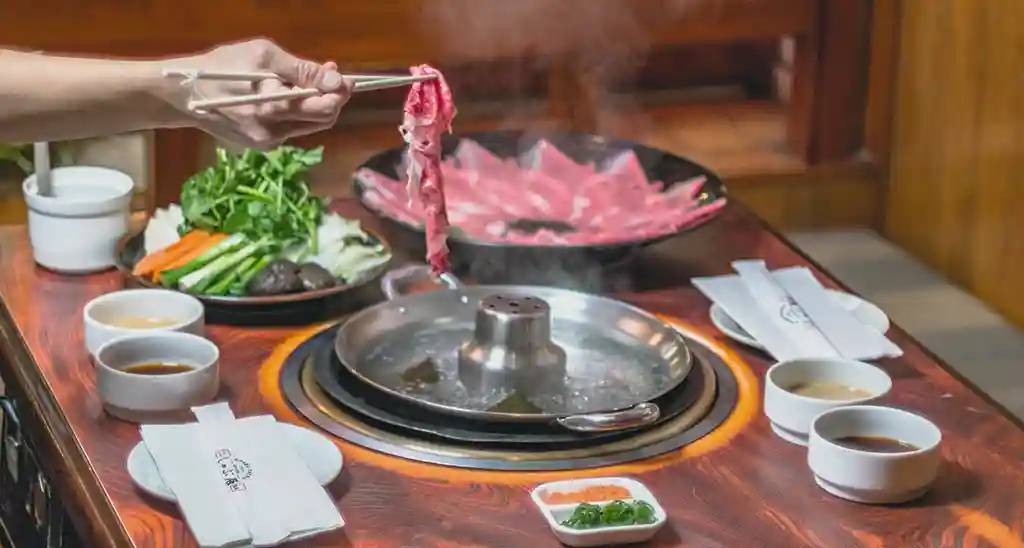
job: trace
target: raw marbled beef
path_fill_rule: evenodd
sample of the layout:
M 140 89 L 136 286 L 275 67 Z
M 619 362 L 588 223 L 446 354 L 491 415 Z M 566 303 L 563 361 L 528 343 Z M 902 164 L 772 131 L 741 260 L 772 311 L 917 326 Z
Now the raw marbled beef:
M 450 89 L 441 73 L 428 65 L 412 66 L 410 71 L 413 75 L 436 74 L 436 79 L 413 83 L 404 104 L 404 119 L 400 131 L 408 144 L 406 193 L 408 198 L 403 205 L 392 187 L 390 195 L 386 189 L 374 199 L 384 212 L 396 207 L 402 211 L 398 214 L 400 219 L 416 218 L 421 224 L 425 224 L 427 260 L 436 276 L 449 270 L 447 239 L 449 224 L 445 191 L 445 174 L 441 166 L 441 135 L 446 131 L 450 132 L 456 110 Z
M 701 205 L 702 177 L 674 184 L 665 192 L 662 182 L 649 182 L 636 155 L 626 151 L 598 166 L 577 164 L 550 143 L 542 140 L 518 160 L 499 158 L 473 141 L 463 140 L 453 156 L 440 164 L 446 197 L 448 222 L 474 239 L 534 245 L 584 245 L 634 241 L 676 232 L 705 218 L 725 205 L 725 199 Z M 419 225 L 426 224 L 429 238 L 432 220 L 413 204 L 401 201 L 403 183 L 364 168 L 356 175 L 365 183 L 367 203 L 389 217 Z

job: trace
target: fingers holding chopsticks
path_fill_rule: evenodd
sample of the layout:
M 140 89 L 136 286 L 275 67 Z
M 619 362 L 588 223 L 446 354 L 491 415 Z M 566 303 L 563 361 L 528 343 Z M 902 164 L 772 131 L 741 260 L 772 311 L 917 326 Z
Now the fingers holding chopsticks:
M 220 46 L 208 52 L 193 57 L 165 61 L 163 72 L 172 84 L 169 96 L 173 105 L 192 119 L 192 124 L 226 141 L 250 148 L 263 149 L 273 148 L 288 138 L 320 131 L 333 125 L 352 92 L 352 84 L 344 80 L 334 62 L 320 63 L 295 56 L 269 41 L 262 39 Z
M 279 75 L 281 79 L 272 78 L 262 80 L 256 83 L 257 92 L 260 96 L 280 93 L 293 88 L 280 79 L 291 81 L 292 76 L 298 79 L 304 79 L 323 93 L 314 96 L 289 100 L 276 101 L 258 104 L 256 115 L 273 122 L 292 121 L 328 124 L 332 124 L 336 121 L 342 107 L 348 100 L 351 94 L 351 84 L 343 80 L 337 70 L 337 65 L 331 61 L 320 66 L 316 72 L 310 72 L 304 75 L 274 73 Z M 306 87 L 299 83 L 298 87 Z

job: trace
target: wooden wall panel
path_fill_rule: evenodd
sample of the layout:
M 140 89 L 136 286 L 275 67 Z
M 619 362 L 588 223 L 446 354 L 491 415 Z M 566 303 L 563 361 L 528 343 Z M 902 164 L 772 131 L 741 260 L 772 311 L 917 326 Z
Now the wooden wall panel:
M 1024 271 L 1024 241 L 1020 236 L 1024 223 L 1024 98 L 1024 48 L 1024 2 L 1016 0 L 906 0 L 902 5 L 900 59 L 886 225 L 887 236 L 982 298 L 1019 325 L 1024 325 L 1024 294 L 1020 290 L 1020 272 Z

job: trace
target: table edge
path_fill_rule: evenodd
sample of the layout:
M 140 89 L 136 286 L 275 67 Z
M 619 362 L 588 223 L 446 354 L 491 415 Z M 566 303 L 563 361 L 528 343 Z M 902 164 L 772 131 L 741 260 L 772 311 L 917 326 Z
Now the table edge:
M 79 535 L 84 535 L 91 545 L 129 548 L 134 546 L 126 527 L 105 491 L 95 471 L 77 438 L 63 410 L 56 399 L 4 300 L 0 297 L 0 348 L 11 368 L 6 377 L 7 385 L 5 391 L 9 393 L 13 383 L 28 407 L 15 408 L 24 429 L 26 424 L 34 431 L 44 433 L 32 436 L 34 448 L 47 458 L 37 458 L 37 464 L 47 475 L 49 480 L 56 485 L 60 499 Z M 52 466 L 55 459 L 60 465 Z

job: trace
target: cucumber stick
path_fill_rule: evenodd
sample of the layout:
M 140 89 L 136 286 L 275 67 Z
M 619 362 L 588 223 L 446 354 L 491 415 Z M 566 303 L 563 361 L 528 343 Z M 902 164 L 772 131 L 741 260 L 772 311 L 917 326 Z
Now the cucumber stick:
M 274 259 L 273 255 L 267 254 L 260 258 L 245 271 L 241 275 L 229 290 L 229 293 L 235 295 L 244 295 L 248 284 L 262 269 Z
M 255 256 L 249 256 L 240 263 L 237 267 L 233 268 L 224 275 L 220 276 L 215 282 L 206 289 L 204 293 L 208 295 L 225 295 L 228 291 L 241 277 L 259 259 Z
M 202 254 L 183 266 L 168 271 L 161 274 L 161 281 L 164 286 L 169 287 L 174 287 L 180 284 L 178 282 L 188 275 L 203 268 L 225 254 L 235 251 L 248 243 L 244 235 L 240 234 L 234 234 L 218 243 Z
M 242 263 L 245 259 L 262 251 L 266 244 L 261 241 L 246 244 L 240 248 L 224 254 L 197 270 L 188 274 L 179 280 L 179 288 L 185 291 L 193 293 L 202 293 L 223 274 Z

